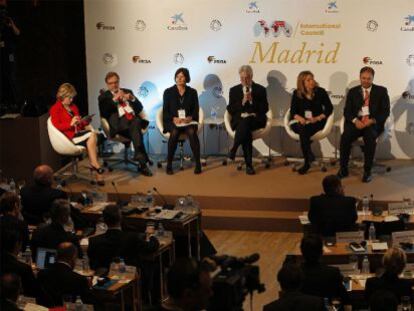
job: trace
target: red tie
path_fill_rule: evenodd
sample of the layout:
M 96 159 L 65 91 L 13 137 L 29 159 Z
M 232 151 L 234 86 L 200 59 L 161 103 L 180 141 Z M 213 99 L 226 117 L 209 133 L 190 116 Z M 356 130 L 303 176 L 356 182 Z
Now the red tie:
M 127 106 L 127 104 L 125 102 L 121 101 L 119 103 L 120 105 L 123 109 L 125 113 L 125 116 L 127 120 L 132 120 L 134 116 L 133 114 L 129 112 L 125 109 Z
M 369 103 L 370 95 L 367 89 L 364 89 L 364 100 L 363 107 L 365 107 L 369 106 Z M 361 121 L 364 123 L 366 123 L 369 119 L 369 115 L 364 115 L 366 116 L 363 116 Z

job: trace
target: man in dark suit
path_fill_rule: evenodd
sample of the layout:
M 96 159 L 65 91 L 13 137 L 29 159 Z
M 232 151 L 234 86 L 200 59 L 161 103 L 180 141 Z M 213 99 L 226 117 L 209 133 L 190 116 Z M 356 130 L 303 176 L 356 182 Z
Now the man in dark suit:
M 143 112 L 143 106 L 139 100 L 134 95 L 132 91 L 128 89 L 120 88 L 120 80 L 119 75 L 115 72 L 108 72 L 105 78 L 108 90 L 102 93 L 98 98 L 100 114 L 102 118 L 104 118 L 109 122 L 111 136 L 115 136 L 117 134 L 127 137 L 131 139 L 135 150 L 134 160 L 139 162 L 141 173 L 146 176 L 152 176 L 152 172 L 148 168 L 147 163 L 149 160 L 145 147 L 141 130 L 146 128 L 148 125 L 148 121 L 142 118 L 140 114 Z
M 314 230 L 318 233 L 324 236 L 334 236 L 337 232 L 346 231 L 350 231 L 357 220 L 358 217 L 356 207 L 357 200 L 353 197 L 345 196 L 343 187 L 340 178 L 335 175 L 329 175 L 324 178 L 322 184 L 325 193 L 320 195 L 311 197 L 310 202 L 310 208 L 308 213 L 308 217 Z
M 70 206 L 67 200 L 61 199 L 54 201 L 50 212 L 51 216 L 51 223 L 46 225 L 40 226 L 33 232 L 31 243 L 33 258 L 36 258 L 37 249 L 40 247 L 52 249 L 57 249 L 58 245 L 63 242 L 71 242 L 78 248 L 79 254 L 81 254 L 81 250 L 78 238 L 73 232 L 67 231 L 65 229 L 68 225 L 70 221 Z
M 376 146 L 376 141 L 378 137 L 384 130 L 385 123 L 390 113 L 390 101 L 386 87 L 384 87 L 373 84 L 375 71 L 370 67 L 363 67 L 360 71 L 360 79 L 361 85 L 351 88 L 348 93 L 344 110 L 344 119 L 345 117 L 344 131 L 341 137 L 340 150 L 340 163 L 341 167 L 338 173 L 339 178 L 343 178 L 348 176 L 348 163 L 352 144 L 357 138 L 362 136 L 364 141 L 364 159 L 365 157 L 363 182 L 370 182 L 372 179 L 371 172 Z
M 47 165 L 40 165 L 35 168 L 33 175 L 34 184 L 22 188 L 20 192 L 22 207 L 22 213 L 24 217 L 29 224 L 37 225 L 44 221 L 44 217 L 49 213 L 53 201 L 57 199 L 66 199 L 67 195 L 64 191 L 52 188 L 53 176 L 53 169 Z
M 40 284 L 48 295 L 48 300 L 46 304 L 48 307 L 63 306 L 63 296 L 71 296 L 74 302 L 78 295 L 84 303 L 93 304 L 95 300 L 89 285 L 87 278 L 73 271 L 78 256 L 76 247 L 71 242 L 64 242 L 59 245 L 57 249 L 57 262 L 45 270 L 41 270 L 38 275 L 38 279 Z
M 282 290 L 279 299 L 268 304 L 263 307 L 263 311 L 293 311 L 291 310 L 300 311 L 321 311 L 325 310 L 322 298 L 308 295 L 300 292 L 300 289 L 302 285 L 303 277 L 303 272 L 295 263 L 285 263 L 278 273 L 277 278 Z
M 267 118 L 266 114 L 269 109 L 267 98 L 266 88 L 252 81 L 253 75 L 252 68 L 248 65 L 244 65 L 239 70 L 241 84 L 235 86 L 230 89 L 229 98 L 229 103 L 227 109 L 231 116 L 231 126 L 235 133 L 234 144 L 229 153 L 229 158 L 234 161 L 238 147 L 242 145 L 246 166 L 246 173 L 250 175 L 254 175 L 255 171 L 252 164 L 253 143 L 252 132 L 266 126 Z
M 8 274 L 2 275 L 0 281 L 0 291 L 1 295 L 0 300 L 0 310 L 5 311 L 17 311 L 21 310 L 17 305 L 17 301 L 18 297 L 21 293 L 21 280 L 19 276 L 15 274 L 9 273 Z
M 332 298 L 340 298 L 343 305 L 347 305 L 349 302 L 349 298 L 343 283 L 343 277 L 338 268 L 325 265 L 319 262 L 323 252 L 323 243 L 321 237 L 316 235 L 308 235 L 303 238 L 301 242 L 301 251 L 305 262 L 302 265 L 302 270 L 304 274 L 304 279 L 301 291 L 305 294 L 316 296 L 323 298 L 326 297 L 332 300 Z

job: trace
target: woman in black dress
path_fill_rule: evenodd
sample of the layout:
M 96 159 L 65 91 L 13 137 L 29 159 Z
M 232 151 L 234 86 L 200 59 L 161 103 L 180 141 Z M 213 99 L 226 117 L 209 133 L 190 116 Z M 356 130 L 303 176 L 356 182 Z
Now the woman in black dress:
M 311 162 L 315 159 L 311 149 L 311 137 L 317 132 L 323 129 L 329 116 L 333 112 L 333 107 L 329 97 L 325 89 L 321 88 L 315 80 L 312 72 L 308 71 L 303 71 L 298 75 L 297 82 L 297 88 L 294 92 L 292 97 L 290 113 L 292 121 L 291 122 L 291 127 L 293 131 L 299 134 L 302 152 L 305 161 L 303 166 L 298 171 L 299 174 L 306 174 L 310 167 Z
M 194 171 L 195 174 L 201 174 L 200 149 L 200 143 L 197 135 L 199 115 L 199 104 L 197 91 L 186 84 L 190 82 L 190 75 L 188 69 L 184 68 L 179 68 L 175 74 L 175 85 L 165 90 L 163 97 L 163 119 L 164 133 L 170 132 L 168 144 L 167 166 L 166 171 L 169 175 L 173 174 L 172 165 L 173 158 L 176 150 L 180 134 L 185 133 L 189 139 L 190 144 L 196 164 Z

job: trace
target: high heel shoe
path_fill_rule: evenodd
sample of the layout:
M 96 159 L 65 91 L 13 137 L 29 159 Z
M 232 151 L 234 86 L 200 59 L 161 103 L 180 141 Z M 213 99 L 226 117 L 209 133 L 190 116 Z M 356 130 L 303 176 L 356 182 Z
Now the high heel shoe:
M 101 167 L 97 168 L 93 166 L 89 166 L 89 168 L 91 172 L 95 171 L 97 175 L 95 176 L 97 177 L 101 175 L 104 175 L 102 174 L 106 171 Z M 105 185 L 105 181 L 102 179 L 96 178 L 96 181 L 99 186 L 103 186 Z

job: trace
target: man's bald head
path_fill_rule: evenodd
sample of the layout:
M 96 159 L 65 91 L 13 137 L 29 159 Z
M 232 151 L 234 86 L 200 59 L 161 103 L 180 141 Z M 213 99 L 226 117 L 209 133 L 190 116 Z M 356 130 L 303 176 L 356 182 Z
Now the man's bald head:
M 35 168 L 33 175 L 34 180 L 36 184 L 45 186 L 49 186 L 52 184 L 53 176 L 53 170 L 50 166 L 46 165 L 39 165 L 39 166 Z
M 60 243 L 57 249 L 57 260 L 63 262 L 64 262 L 72 266 L 72 268 L 75 266 L 76 260 L 78 253 L 77 249 L 72 242 L 64 242 Z

